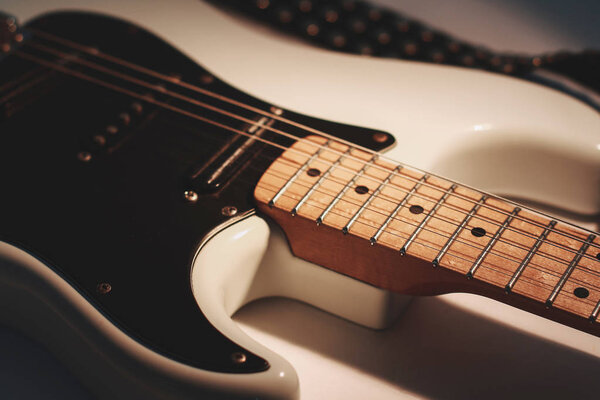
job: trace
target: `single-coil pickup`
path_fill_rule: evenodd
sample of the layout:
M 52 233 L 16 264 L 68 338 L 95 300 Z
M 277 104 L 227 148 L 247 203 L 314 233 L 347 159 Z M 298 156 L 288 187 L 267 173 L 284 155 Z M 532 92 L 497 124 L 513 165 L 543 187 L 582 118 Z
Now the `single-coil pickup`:
M 244 130 L 248 135 L 239 134 L 234 136 L 220 148 L 218 152 L 207 162 L 195 169 L 191 176 L 191 185 L 198 194 L 209 194 L 214 193 L 221 189 L 236 172 L 242 166 L 250 159 L 255 152 L 250 150 L 257 145 L 263 144 L 258 138 L 262 137 L 266 130 L 274 124 L 275 120 L 265 116 L 256 119 L 256 122 L 248 125 Z
M 96 155 L 109 152 L 113 150 L 121 144 L 128 134 L 133 129 L 140 124 L 143 118 L 147 113 L 146 106 L 139 102 L 132 102 L 128 107 L 124 107 L 122 111 L 116 113 L 103 127 L 90 134 L 83 137 L 82 146 L 82 151 L 91 155 Z

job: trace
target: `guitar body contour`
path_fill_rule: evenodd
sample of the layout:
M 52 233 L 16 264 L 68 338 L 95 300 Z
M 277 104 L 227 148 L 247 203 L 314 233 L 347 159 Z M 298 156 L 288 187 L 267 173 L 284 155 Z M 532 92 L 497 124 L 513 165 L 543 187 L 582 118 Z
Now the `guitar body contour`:
M 289 256 L 282 238 L 255 212 L 252 195 L 255 184 L 281 150 L 247 138 L 266 124 L 282 129 L 280 121 L 260 120 L 261 114 L 179 86 L 182 81 L 266 112 L 281 112 L 284 117 L 378 152 L 393 146 L 403 150 L 426 138 L 426 134 L 390 136 L 384 119 L 381 132 L 309 117 L 255 98 L 226 84 L 187 55 L 193 46 L 178 51 L 141 27 L 153 29 L 151 12 L 131 11 L 125 5 L 110 12 L 131 17 L 130 23 L 94 14 L 67 12 L 46 15 L 26 23 L 24 42 L 0 61 L 1 85 L 21 80 L 32 83 L 21 93 L 1 92 L 11 100 L 3 103 L 4 118 L 0 123 L 0 177 L 4 194 L 0 199 L 0 288 L 3 319 L 38 337 L 61 355 L 99 395 L 107 397 L 152 398 L 295 398 L 300 392 L 294 368 L 284 359 L 248 337 L 229 317 L 244 304 L 260 297 L 283 296 L 304 301 L 358 323 L 375 328 L 386 327 L 398 314 L 407 299 Z M 437 105 L 427 111 L 414 104 L 418 112 L 405 111 L 412 124 L 430 133 L 445 126 L 449 133 L 428 149 L 428 158 L 403 160 L 502 194 L 515 195 L 552 206 L 568 204 L 569 211 L 585 214 L 599 213 L 598 189 L 578 184 L 574 177 L 586 176 L 597 182 L 600 171 L 596 145 L 600 124 L 597 113 L 574 100 L 544 88 L 486 74 L 451 70 L 457 76 L 471 76 L 483 90 L 469 95 L 473 102 L 506 90 L 505 98 L 492 99 L 484 105 L 463 103 L 470 97 L 458 94 L 451 119 L 435 120 L 429 118 L 451 100 L 452 86 L 434 93 Z M 92 49 L 153 70 L 159 77 L 121 65 L 114 69 L 147 85 L 89 68 L 85 62 L 96 61 Z M 500 172 L 508 151 L 515 156 L 509 167 L 516 171 L 540 159 L 540 166 L 515 180 Z M 188 97 L 241 116 L 243 121 L 187 101 Z M 445 79 L 443 69 L 418 66 L 432 80 Z M 287 147 L 293 142 L 265 130 L 264 138 Z M 571 188 L 559 191 L 535 171 L 546 167 L 556 186 Z M 157 35 L 171 40 L 173 32 L 157 23 Z M 528 101 L 541 95 L 550 100 L 540 106 Z M 577 128 L 566 143 L 563 135 L 576 124 Z M 102 59 L 100 67 L 113 68 L 112 63 Z M 74 47 L 62 38 L 88 47 Z M 552 111 L 561 111 L 573 118 L 565 118 Z

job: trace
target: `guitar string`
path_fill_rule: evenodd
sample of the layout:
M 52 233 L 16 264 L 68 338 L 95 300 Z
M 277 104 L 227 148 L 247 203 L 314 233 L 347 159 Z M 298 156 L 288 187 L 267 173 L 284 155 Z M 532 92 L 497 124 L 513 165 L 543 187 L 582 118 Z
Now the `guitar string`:
M 154 85 L 149 85 L 147 84 L 145 85 L 153 90 L 157 90 L 162 93 L 166 93 L 181 98 L 185 98 L 189 101 L 196 101 L 193 99 L 191 99 L 176 93 L 165 90 L 163 88 L 159 89 Z M 563 231 L 558 231 L 551 227 L 551 231 L 558 232 L 560 236 L 570 237 L 582 243 L 584 242 L 581 238 L 577 238 Z M 521 220 L 532 225 L 536 225 L 540 227 L 544 227 L 543 226 L 533 221 L 524 219 L 517 215 L 514 219 Z M 497 209 L 491 207 L 486 204 L 483 204 L 482 207 L 491 209 L 505 215 L 510 215 L 503 210 Z M 270 127 L 265 129 L 268 129 L 278 133 L 283 134 L 289 137 L 289 134 L 275 129 Z M 454 196 L 462 198 L 467 201 L 471 202 L 473 200 L 458 194 L 453 194 Z M 568 251 L 575 253 L 571 248 L 563 247 Z M 93 51 L 92 54 L 97 56 L 98 51 Z M 538 214 L 545 215 L 537 211 L 531 210 Z M 237 118 L 240 117 L 235 115 L 232 117 L 240 119 L 244 117 Z M 426 181 L 424 186 L 431 186 Z M 597 247 L 593 242 L 590 247 Z M 301 138 L 294 137 L 298 140 L 305 140 Z M 499 197 L 495 196 L 490 197 L 501 199 Z M 85 48 L 86 50 L 91 51 L 89 48 Z M 81 61 L 75 60 L 74 61 L 82 63 Z M 573 224 L 567 223 L 566 224 L 573 226 Z M 509 226 L 507 229 L 512 230 Z M 532 234 L 530 237 L 535 238 Z M 463 185 L 465 188 L 469 186 Z M 138 68 L 144 68 L 139 66 L 138 66 Z M 122 76 L 121 79 L 125 79 Z M 220 112 L 216 110 L 212 111 Z M 584 229 L 580 227 L 576 228 Z M 483 192 L 478 191 L 482 194 Z M 509 202 L 515 204 L 517 203 Z M 527 208 L 526 206 L 522 208 Z M 559 244 L 558 246 L 563 246 Z M 83 62 L 84 64 L 87 62 Z M 99 67 L 102 68 L 104 67 Z
M 193 113 L 172 106 L 168 104 L 157 101 L 145 95 L 142 95 L 94 78 L 79 72 L 70 70 L 60 65 L 54 64 L 22 52 L 23 51 L 15 51 L 15 54 L 29 60 L 58 70 L 68 75 L 74 76 L 122 93 L 127 94 L 132 97 L 152 103 L 162 107 L 200 120 L 246 136 L 255 138 L 256 139 L 280 148 L 287 150 L 287 147 L 270 142 L 263 139 L 220 123 L 208 119 Z
M 61 66 L 55 65 L 46 61 L 40 60 L 38 59 L 37 61 L 47 66 L 53 67 L 67 74 L 70 74 L 93 82 L 120 92 L 125 93 L 137 98 L 148 101 L 147 97 L 127 90 L 90 77 L 84 74 L 78 73 Z M 177 112 L 182 112 L 187 115 L 216 125 L 229 130 L 248 136 L 253 137 L 253 136 L 225 125 L 209 120 L 192 113 L 187 112 L 159 102 L 153 102 L 156 104 L 170 109 Z M 26 58 L 36 60 L 35 57 L 19 52 L 23 56 Z M 264 141 L 269 144 L 276 145 L 260 138 L 255 138 Z M 286 147 L 278 145 L 276 146 L 286 150 Z
M 7 101 L 24 92 L 28 89 L 46 79 L 47 79 L 48 75 L 37 74 L 38 75 L 29 80 L 23 79 L 27 82 L 24 82 L 20 85 L 15 88 L 0 99 L 0 104 L 5 104 Z
M 79 50 L 95 57 L 102 58 L 109 61 L 180 86 L 251 111 L 316 134 L 325 137 L 329 138 L 369 153 L 378 155 L 381 159 L 386 160 L 392 163 L 396 163 L 397 161 L 366 148 L 339 138 L 327 133 L 263 110 L 237 101 L 194 85 L 184 82 L 179 79 L 171 77 L 102 52 L 96 48 L 89 47 L 61 37 L 36 29 L 31 28 L 28 30 L 39 36 L 63 45 L 69 47 Z M 464 187 L 468 188 L 475 191 L 504 201 L 550 219 L 555 219 L 565 224 L 586 232 L 598 234 L 588 229 L 583 228 L 569 222 L 558 219 L 554 217 L 507 199 L 487 193 L 469 186 L 435 174 L 407 164 L 403 165 L 417 171 L 428 174 L 453 183 L 457 183 Z M 583 244 L 586 241 L 567 233 L 551 227 L 550 231 L 575 240 Z M 534 221 L 526 220 L 516 215 L 514 219 L 520 219 L 527 223 L 532 224 L 545 229 L 545 226 Z M 600 249 L 600 245 L 591 242 L 590 246 L 596 248 Z M 507 216 L 511 214 L 502 210 L 495 210 Z M 462 198 L 465 200 L 474 203 L 470 198 Z M 482 207 L 493 209 L 483 203 Z M 302 140 L 304 139 L 296 136 L 296 140 Z M 277 132 L 283 135 L 284 132 Z
M 207 104 L 163 88 L 158 88 L 154 85 L 125 75 L 85 60 L 73 58 L 70 60 L 116 77 L 120 79 L 127 80 L 136 84 L 185 101 L 211 110 L 248 123 L 256 123 L 254 121 Z M 46 46 L 33 43 L 29 43 L 30 46 L 56 55 L 65 58 L 69 55 L 54 49 L 51 49 Z M 544 242 L 555 247 L 561 248 L 573 254 L 576 254 L 576 250 L 566 247 L 559 243 L 553 242 L 546 239 Z M 266 126 L 264 128 L 283 135 L 292 139 L 299 139 L 298 137 Z M 482 206 L 501 214 L 509 215 L 503 210 L 488 206 L 484 203 Z M 518 219 L 532 225 L 536 225 L 534 222 L 528 219 L 521 218 L 517 215 L 514 219 Z M 474 204 L 473 199 L 452 193 L 455 196 Z M 443 188 L 426 183 L 422 186 L 427 186 L 438 191 Z M 409 176 L 393 173 L 398 176 L 401 176 L 416 183 L 418 181 Z M 533 239 L 537 239 L 536 236 L 526 232 L 518 232 Z M 499 227 L 498 221 L 491 221 L 487 220 L 487 222 Z M 382 183 L 376 179 L 366 177 L 375 183 Z M 517 230 L 509 226 L 506 230 L 517 232 Z M 334 149 L 330 149 L 332 152 L 342 154 Z M 554 232 L 561 232 L 561 235 L 567 237 L 563 232 L 556 230 Z M 365 161 L 356 157 L 351 157 L 356 160 Z M 584 255 L 585 258 L 594 259 L 587 255 Z M 381 170 L 388 170 L 377 166 Z M 414 197 L 423 197 L 418 194 Z M 463 210 L 456 210 L 462 212 Z
M 37 75 L 40 71 L 40 69 L 32 69 L 23 74 L 18 77 L 7 82 L 4 85 L 0 86 L 0 94 L 4 91 L 9 89 L 14 86 L 28 79 L 32 76 L 33 76 Z M 0 102 L 5 101 L 4 96 Z
M 533 280 L 525 276 L 521 276 L 519 281 L 524 281 L 532 286 L 546 290 L 550 292 L 554 289 L 555 285 L 545 283 L 545 282 Z M 513 272 L 499 267 L 495 268 L 487 264 L 481 264 L 481 268 L 487 269 L 494 272 L 503 275 L 509 279 L 513 276 Z M 471 264 L 475 261 L 465 258 L 462 253 L 456 253 L 453 249 L 449 249 L 447 253 L 448 255 Z M 588 306 L 594 307 L 597 303 L 590 299 L 575 297 L 570 299 Z M 404 236 L 402 232 L 391 227 L 391 231 L 387 230 L 385 231 L 391 235 L 403 239 L 407 239 L 409 235 Z M 441 249 L 422 241 L 415 241 L 414 243 L 433 250 L 438 253 Z M 502 286 L 484 280 L 474 275 L 474 279 L 490 284 L 498 288 L 502 288 Z M 267 189 L 276 192 L 277 187 L 261 181 L 258 186 L 267 186 L 275 190 Z M 311 206 L 322 210 L 325 208 L 309 199 L 306 204 L 312 203 Z M 460 273 L 461 272 L 440 263 L 440 266 L 447 270 Z M 346 216 L 332 209 L 331 213 L 346 218 Z M 370 227 L 367 223 L 357 220 L 356 223 Z M 296 198 L 289 195 L 285 194 L 281 196 L 295 200 Z M 567 307 L 564 307 L 574 314 L 577 314 L 578 312 Z M 532 297 L 527 297 L 535 301 L 544 302 L 544 300 L 539 300 Z M 479 250 L 484 248 L 472 245 L 470 246 Z M 500 254 L 496 256 L 503 258 Z M 535 269 L 539 271 L 539 268 L 532 268 Z M 569 293 L 561 291 L 561 293 Z M 466 243 L 464 245 L 470 245 Z M 426 262 L 427 260 L 422 260 Z

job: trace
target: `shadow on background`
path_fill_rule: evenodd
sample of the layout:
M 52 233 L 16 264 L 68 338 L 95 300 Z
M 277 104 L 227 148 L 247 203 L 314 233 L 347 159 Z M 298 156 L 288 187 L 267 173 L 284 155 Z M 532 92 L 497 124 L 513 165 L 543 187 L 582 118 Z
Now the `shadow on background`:
M 534 54 L 564 50 L 578 51 L 588 48 L 600 49 L 600 25 L 597 20 L 600 13 L 600 2 L 596 0 L 505 0 L 501 1 L 491 0 L 455 0 L 451 1 L 431 0 L 369 0 L 374 4 L 386 7 L 420 20 L 434 28 L 442 30 L 475 44 L 490 47 L 496 50 L 524 52 Z
M 459 399 L 470 398 L 500 399 L 513 398 L 541 398 L 545 399 L 566 398 L 597 398 L 597 385 L 600 360 L 585 353 L 526 334 L 500 323 L 488 320 L 450 304 L 439 298 L 419 298 L 414 300 L 405 313 L 391 328 L 381 331 L 367 329 L 295 301 L 284 299 L 266 299 L 249 304 L 235 315 L 235 320 L 311 350 L 394 384 L 401 388 L 429 398 Z
M 87 400 L 93 398 L 81 385 L 77 380 L 46 348 L 13 329 L 0 325 L 0 391 L 2 399 L 34 399 Z

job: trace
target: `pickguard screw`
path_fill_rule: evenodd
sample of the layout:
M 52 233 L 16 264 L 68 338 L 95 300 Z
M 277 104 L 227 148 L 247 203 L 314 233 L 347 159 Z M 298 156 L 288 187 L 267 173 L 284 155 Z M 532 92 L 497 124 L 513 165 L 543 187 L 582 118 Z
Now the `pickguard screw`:
M 274 114 L 278 116 L 282 115 L 283 111 L 283 110 L 277 107 L 273 106 L 270 109 L 270 111 Z
M 221 211 L 222 215 L 229 217 L 236 215 L 238 211 L 236 207 L 234 206 L 224 206 Z
M 78 161 L 79 160 L 83 162 L 87 162 L 91 161 L 92 157 L 92 156 L 89 152 L 85 151 L 82 151 L 77 154 Z
M 245 354 L 241 352 L 233 352 L 231 356 L 232 361 L 236 364 L 242 364 L 246 362 L 247 358 Z
M 380 132 L 378 132 L 373 134 L 373 140 L 378 143 L 383 143 L 387 141 L 388 137 L 388 135 L 384 133 Z
M 108 283 L 104 282 L 100 282 L 96 287 L 96 292 L 102 295 L 108 294 L 112 289 L 112 286 Z
M 184 194 L 184 198 L 189 202 L 193 203 L 197 201 L 198 199 L 198 195 L 196 192 L 192 191 L 185 191 Z

